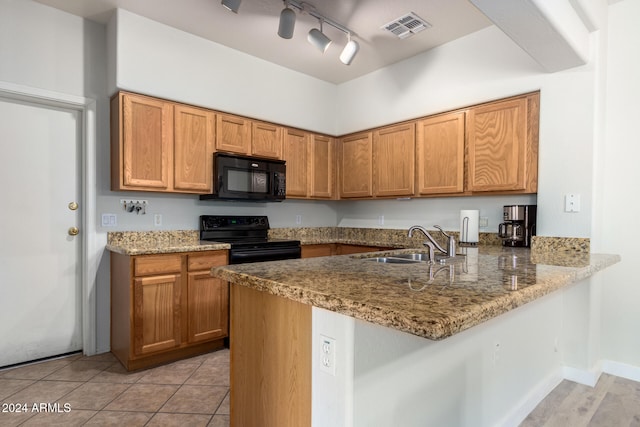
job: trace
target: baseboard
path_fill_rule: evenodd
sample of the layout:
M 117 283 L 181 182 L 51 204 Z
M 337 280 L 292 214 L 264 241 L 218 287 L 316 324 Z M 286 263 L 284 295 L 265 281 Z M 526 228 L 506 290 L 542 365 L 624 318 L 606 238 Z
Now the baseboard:
M 605 373 L 619 377 L 625 378 L 633 381 L 640 382 L 640 367 L 618 362 L 607 360 L 602 361 L 602 369 Z
M 552 374 L 538 383 L 520 402 L 516 407 L 511 410 L 497 425 L 503 427 L 518 427 L 524 420 L 551 391 L 560 384 L 563 379 L 560 371 L 557 372 Z
M 563 379 L 569 380 L 578 383 L 592 387 L 595 386 L 603 371 L 602 366 L 602 361 L 596 363 L 596 364 L 592 369 L 588 370 L 579 369 L 567 366 L 562 367 L 562 373 Z

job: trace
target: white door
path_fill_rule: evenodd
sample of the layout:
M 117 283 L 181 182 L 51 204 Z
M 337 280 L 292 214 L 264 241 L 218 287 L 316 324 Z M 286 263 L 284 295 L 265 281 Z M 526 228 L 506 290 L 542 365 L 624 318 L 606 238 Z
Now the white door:
M 81 260 L 81 237 L 68 234 L 70 227 L 81 227 L 80 151 L 81 117 L 80 112 L 0 98 L 0 367 L 66 353 L 82 349 Z M 72 210 L 69 205 L 72 201 L 78 203 L 78 209 Z

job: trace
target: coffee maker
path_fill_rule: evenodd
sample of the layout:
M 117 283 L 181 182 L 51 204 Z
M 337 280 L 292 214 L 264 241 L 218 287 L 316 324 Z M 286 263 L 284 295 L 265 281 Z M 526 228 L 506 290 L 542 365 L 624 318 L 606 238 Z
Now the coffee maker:
M 531 237 L 536 234 L 536 217 L 537 205 L 508 205 L 503 207 L 503 223 L 499 224 L 499 236 L 502 240 L 502 245 L 510 247 L 530 247 L 531 241 Z

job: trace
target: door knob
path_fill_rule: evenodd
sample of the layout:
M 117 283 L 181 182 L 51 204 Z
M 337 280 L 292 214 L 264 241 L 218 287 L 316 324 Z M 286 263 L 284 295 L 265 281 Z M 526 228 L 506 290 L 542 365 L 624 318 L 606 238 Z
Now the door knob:
M 72 236 L 78 235 L 79 233 L 79 229 L 76 227 L 70 227 L 68 230 L 68 234 Z

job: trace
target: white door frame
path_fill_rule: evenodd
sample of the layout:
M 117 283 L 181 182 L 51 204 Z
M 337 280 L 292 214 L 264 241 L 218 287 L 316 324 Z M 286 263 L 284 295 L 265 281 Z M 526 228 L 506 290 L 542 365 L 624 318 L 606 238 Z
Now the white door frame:
M 81 192 L 83 200 L 81 227 L 82 243 L 81 248 L 82 314 L 82 346 L 84 354 L 91 355 L 97 353 L 96 326 L 96 283 L 98 264 L 96 242 L 96 195 L 97 191 L 96 174 L 96 100 L 47 90 L 0 81 L 0 94 L 3 98 L 21 100 L 45 106 L 59 107 L 78 111 L 82 117 L 80 141 L 81 147 Z

